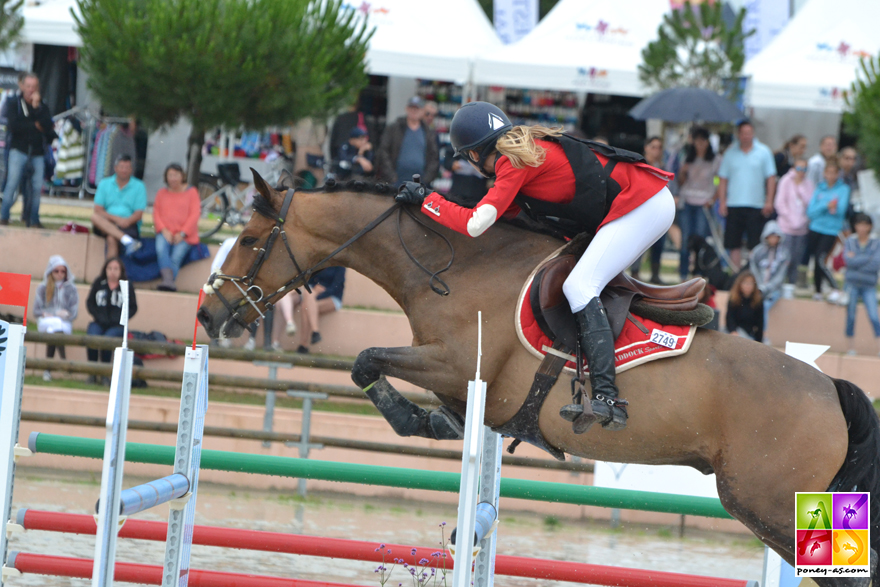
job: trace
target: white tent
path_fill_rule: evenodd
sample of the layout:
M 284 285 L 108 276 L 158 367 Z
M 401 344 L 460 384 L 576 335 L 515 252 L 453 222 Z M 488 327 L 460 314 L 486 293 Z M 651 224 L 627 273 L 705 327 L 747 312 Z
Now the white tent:
M 75 29 L 75 22 L 71 13 L 71 9 L 78 10 L 76 0 L 44 0 L 39 3 L 26 2 L 23 9 L 24 22 L 22 37 L 25 42 L 50 45 L 65 46 L 81 46 L 81 40 Z
M 478 84 L 637 96 L 646 92 L 638 80 L 638 65 L 642 62 L 641 50 L 655 38 L 664 14 L 670 10 L 669 0 L 561 0 L 532 32 L 519 41 L 477 58 L 474 70 L 474 81 Z
M 755 57 L 746 64 L 743 74 L 751 77 L 746 102 L 754 107 L 820 111 L 838 113 L 845 108 L 842 92 L 855 80 L 860 56 L 875 56 L 880 50 L 880 35 L 876 31 L 880 18 L 880 0 L 810 0 L 778 35 Z

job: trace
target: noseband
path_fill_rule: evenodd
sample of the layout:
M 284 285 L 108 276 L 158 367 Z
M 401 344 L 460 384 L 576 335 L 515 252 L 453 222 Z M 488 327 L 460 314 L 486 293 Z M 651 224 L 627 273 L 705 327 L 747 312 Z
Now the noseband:
M 454 249 L 450 241 L 436 230 L 417 219 L 410 210 L 403 208 L 400 203 L 395 203 L 352 237 L 323 259 L 305 270 L 301 269 L 290 246 L 284 225 L 295 191 L 292 187 L 286 191 L 280 212 L 274 219 L 275 223 L 263 247 L 259 248 L 257 257 L 246 275 L 238 277 L 217 273 L 210 275 L 206 289 L 210 288 L 217 297 L 230 313 L 230 317 L 244 327 L 249 328 L 240 311 L 250 305 L 264 320 L 265 315 L 256 304 L 263 302 L 266 313 L 272 310 L 275 297 L 281 297 L 292 289 L 299 291 L 299 287 L 305 287 L 310 294 L 309 280 L 316 270 L 388 218 L 396 211 L 400 212 L 405 210 L 410 217 L 442 238 L 450 249 L 451 255 L 449 263 L 443 268 L 435 272 L 430 271 L 414 257 L 404 242 L 400 227 L 400 214 L 398 214 L 398 233 L 402 246 L 411 260 L 422 270 L 430 276 L 430 287 L 434 292 L 444 296 L 450 293 L 449 287 L 438 275 L 448 270 L 452 265 L 454 258 Z M 284 244 L 287 253 L 297 272 L 295 276 L 273 293 L 266 295 L 254 282 L 263 264 L 268 257 L 279 236 Z M 229 281 L 238 289 L 243 297 L 233 303 L 221 294 L 219 290 L 224 281 Z M 434 286 L 435 280 L 441 287 Z

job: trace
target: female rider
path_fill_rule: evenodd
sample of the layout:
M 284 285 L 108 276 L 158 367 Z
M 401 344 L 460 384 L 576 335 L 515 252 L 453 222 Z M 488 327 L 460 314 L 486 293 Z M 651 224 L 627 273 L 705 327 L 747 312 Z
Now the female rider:
M 666 185 L 674 176 L 648 165 L 640 155 L 597 143 L 582 141 L 543 126 L 513 126 L 503 111 L 487 102 L 470 102 L 457 111 L 450 126 L 450 138 L 455 151 L 486 177 L 495 178 L 494 186 L 473 209 L 458 206 L 416 182 L 403 183 L 396 201 L 419 204 L 423 213 L 449 228 L 477 238 L 501 217 L 513 217 L 521 211 L 571 237 L 583 231 L 596 234 L 564 283 L 563 291 L 575 317 L 579 340 L 589 367 L 593 412 L 605 428 L 618 431 L 627 425 L 626 401 L 619 400 L 615 379 L 615 355 L 610 326 L 599 296 L 603 288 L 669 230 L 675 213 L 675 202 Z

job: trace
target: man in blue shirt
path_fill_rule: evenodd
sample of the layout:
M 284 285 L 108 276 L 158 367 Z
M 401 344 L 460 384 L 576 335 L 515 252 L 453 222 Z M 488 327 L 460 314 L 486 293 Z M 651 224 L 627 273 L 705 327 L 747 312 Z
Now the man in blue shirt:
M 417 96 L 413 96 L 407 103 L 405 116 L 388 125 L 383 135 L 376 157 L 377 176 L 379 180 L 397 185 L 411 180 L 413 174 L 420 174 L 422 183 L 429 184 L 437 177 L 439 169 L 439 150 L 435 133 L 423 120 L 423 101 Z
M 100 180 L 95 197 L 93 213 L 91 219 L 95 235 L 106 237 L 106 258 L 119 257 L 119 244 L 125 247 L 125 254 L 130 255 L 140 248 L 139 233 L 139 224 L 147 204 L 147 194 L 143 182 L 132 176 L 132 158 L 128 155 L 122 155 L 116 159 L 114 167 L 115 175 Z
M 764 224 L 774 211 L 774 199 L 777 180 L 774 156 L 769 148 L 754 138 L 754 129 L 750 121 L 742 121 L 737 126 L 737 141 L 726 150 L 719 171 L 720 183 L 718 193 L 720 214 L 727 219 L 723 246 L 729 251 L 735 273 L 741 267 L 741 251 L 744 235 L 746 239 L 746 248 L 750 250 L 759 244 Z

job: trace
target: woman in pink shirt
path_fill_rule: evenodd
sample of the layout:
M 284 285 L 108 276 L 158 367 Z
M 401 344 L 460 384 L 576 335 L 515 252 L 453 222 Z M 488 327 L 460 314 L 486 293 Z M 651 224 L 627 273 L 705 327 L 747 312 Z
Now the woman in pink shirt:
M 798 267 L 804 263 L 804 257 L 806 249 L 809 220 L 806 211 L 816 186 L 806 177 L 807 161 L 803 158 L 798 158 L 790 169 L 780 179 L 775 198 L 775 209 L 778 215 L 777 221 L 784 237 L 780 246 L 788 250 L 791 261 L 789 265 L 787 279 L 789 283 L 797 283 Z
M 162 281 L 158 289 L 164 291 L 176 291 L 175 281 L 179 270 L 191 247 L 199 243 L 198 222 L 200 215 L 200 201 L 198 191 L 193 187 L 187 187 L 185 183 L 185 173 L 179 164 L 170 164 L 165 171 L 164 177 L 167 188 L 162 188 L 157 192 L 153 208 L 153 217 L 156 235 L 156 248 Z

